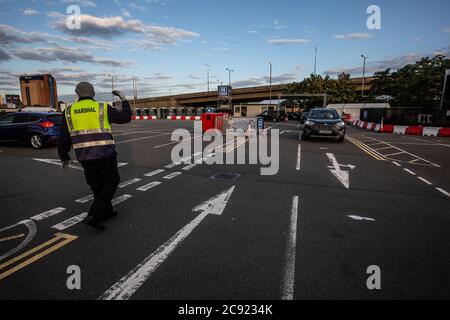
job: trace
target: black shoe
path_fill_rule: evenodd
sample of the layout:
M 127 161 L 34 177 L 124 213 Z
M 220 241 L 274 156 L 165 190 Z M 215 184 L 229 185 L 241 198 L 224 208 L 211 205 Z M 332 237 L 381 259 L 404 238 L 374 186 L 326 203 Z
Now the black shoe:
M 118 212 L 117 211 L 113 211 L 107 215 L 103 216 L 101 220 L 103 222 L 105 222 L 116 217 L 118 214 Z
M 88 216 L 87 218 L 83 220 L 83 222 L 84 224 L 94 228 L 100 231 L 103 231 L 105 228 L 105 226 L 100 222 L 98 220 L 91 216 Z

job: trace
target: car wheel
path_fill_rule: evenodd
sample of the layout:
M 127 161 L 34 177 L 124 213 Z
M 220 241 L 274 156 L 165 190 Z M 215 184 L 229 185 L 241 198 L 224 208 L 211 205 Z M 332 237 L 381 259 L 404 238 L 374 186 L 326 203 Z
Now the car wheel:
M 43 140 L 40 135 L 35 134 L 31 136 L 30 141 L 31 146 L 35 149 L 39 149 L 43 148 L 44 145 Z

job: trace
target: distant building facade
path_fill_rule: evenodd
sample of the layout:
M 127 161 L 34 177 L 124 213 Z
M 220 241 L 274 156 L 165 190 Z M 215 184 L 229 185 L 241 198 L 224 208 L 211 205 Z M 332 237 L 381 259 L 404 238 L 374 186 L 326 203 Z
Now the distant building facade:
M 58 100 L 57 85 L 55 80 L 53 76 L 49 74 L 44 74 L 40 75 L 25 75 L 20 77 L 20 84 L 22 99 L 22 103 L 24 107 L 43 106 L 50 107 L 58 110 L 59 108 Z

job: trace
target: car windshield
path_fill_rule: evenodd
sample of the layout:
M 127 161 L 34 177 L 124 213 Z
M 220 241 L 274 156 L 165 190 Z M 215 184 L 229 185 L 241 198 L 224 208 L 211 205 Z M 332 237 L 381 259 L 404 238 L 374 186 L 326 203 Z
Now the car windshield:
M 335 120 L 340 118 L 338 113 L 334 110 L 313 110 L 308 118 L 313 119 L 333 120 Z

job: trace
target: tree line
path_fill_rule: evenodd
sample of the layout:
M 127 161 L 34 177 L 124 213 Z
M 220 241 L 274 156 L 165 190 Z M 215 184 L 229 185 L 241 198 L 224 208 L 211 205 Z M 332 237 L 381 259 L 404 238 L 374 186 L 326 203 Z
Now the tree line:
M 358 93 L 355 85 L 351 80 L 350 74 L 342 73 L 334 80 L 330 76 L 312 75 L 300 82 L 295 82 L 289 85 L 285 93 L 290 94 L 320 94 L 324 93 L 328 94 L 328 103 L 390 103 L 391 107 L 406 108 L 421 108 L 425 111 L 431 112 L 434 109 L 440 108 L 445 74 L 445 70 L 450 69 L 450 60 L 444 56 L 440 55 L 431 58 L 425 57 L 413 64 L 408 65 L 395 71 L 388 69 L 374 73 L 374 78 L 370 84 L 371 88 L 363 97 L 361 93 Z M 308 109 L 322 105 L 322 98 L 316 98 L 300 97 L 292 99 L 293 102 L 304 108 Z

